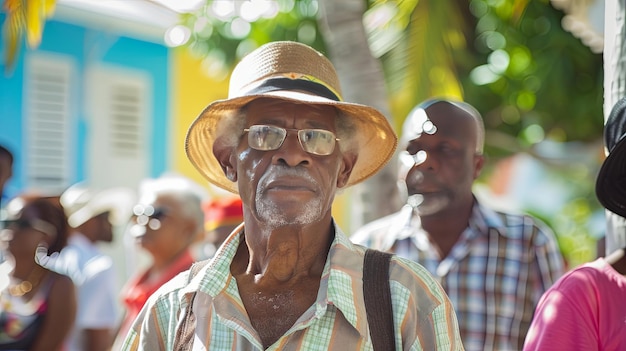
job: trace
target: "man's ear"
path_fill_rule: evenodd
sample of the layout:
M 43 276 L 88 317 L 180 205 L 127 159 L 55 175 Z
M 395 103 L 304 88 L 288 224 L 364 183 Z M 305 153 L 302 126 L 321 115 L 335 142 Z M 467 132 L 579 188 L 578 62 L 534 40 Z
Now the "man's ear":
M 476 180 L 480 175 L 482 169 L 485 163 L 485 156 L 483 155 L 475 155 L 474 160 L 474 179 Z
M 353 152 L 345 152 L 342 157 L 342 163 L 339 174 L 337 180 L 337 188 L 343 188 L 347 184 L 354 167 L 357 161 L 358 155 Z
M 218 161 L 226 177 L 233 182 L 237 182 L 237 177 L 234 152 L 235 148 L 233 145 L 229 145 L 225 143 L 223 138 L 217 138 L 213 145 L 213 153 L 215 157 Z

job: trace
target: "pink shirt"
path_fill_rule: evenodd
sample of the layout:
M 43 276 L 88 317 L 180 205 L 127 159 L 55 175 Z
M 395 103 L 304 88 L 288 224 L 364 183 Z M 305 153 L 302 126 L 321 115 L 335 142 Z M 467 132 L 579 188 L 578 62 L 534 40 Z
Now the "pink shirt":
M 614 270 L 604 259 L 600 258 L 592 262 L 584 264 L 567 273 L 556 282 L 542 297 L 538 305 L 529 331 L 525 340 L 524 351 L 539 350 L 548 350 L 552 351 L 565 350 L 626 350 L 626 278 Z

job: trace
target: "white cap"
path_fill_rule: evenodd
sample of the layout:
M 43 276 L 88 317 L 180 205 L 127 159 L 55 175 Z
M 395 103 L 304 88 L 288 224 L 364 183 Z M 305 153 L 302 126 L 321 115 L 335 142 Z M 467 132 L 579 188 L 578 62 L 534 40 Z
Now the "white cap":
M 105 212 L 110 212 L 109 219 L 113 225 L 121 225 L 131 216 L 132 207 L 135 201 L 135 193 L 131 188 L 120 187 L 98 190 L 93 189 L 87 186 L 83 183 L 78 183 L 65 190 L 61 196 L 60 201 L 68 218 L 68 223 L 71 227 L 75 228 L 81 225 L 90 219 Z

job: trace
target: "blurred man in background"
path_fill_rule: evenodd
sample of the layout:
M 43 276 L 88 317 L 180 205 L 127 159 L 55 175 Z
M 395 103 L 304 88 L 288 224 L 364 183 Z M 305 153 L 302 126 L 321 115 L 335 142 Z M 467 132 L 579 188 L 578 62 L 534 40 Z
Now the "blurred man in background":
M 52 260 L 54 269 L 71 277 L 77 288 L 78 303 L 77 316 L 68 351 L 93 351 L 108 350 L 112 344 L 115 328 L 119 320 L 117 296 L 119 291 L 112 259 L 101 251 L 97 244 L 101 242 L 110 243 L 113 239 L 113 226 L 125 223 L 130 216 L 130 210 L 135 197 L 133 189 L 121 188 L 114 188 L 103 190 L 96 190 L 81 182 L 70 187 L 61 195 L 60 200 L 68 219 L 68 224 L 72 229 L 67 246 L 61 252 L 58 258 Z
M 466 350 L 520 350 L 532 319 L 534 309 L 543 293 L 563 274 L 563 259 L 552 230 L 528 215 L 497 212 L 477 200 L 472 191 L 472 187 L 483 166 L 484 127 L 481 115 L 475 108 L 464 102 L 442 99 L 432 99 L 419 104 L 405 120 L 399 147 L 404 149 L 399 153 L 401 185 L 406 190 L 407 204 L 398 212 L 365 225 L 351 237 L 354 242 L 385 251 L 389 251 L 422 264 L 439 280 L 449 296 L 457 313 L 462 340 Z

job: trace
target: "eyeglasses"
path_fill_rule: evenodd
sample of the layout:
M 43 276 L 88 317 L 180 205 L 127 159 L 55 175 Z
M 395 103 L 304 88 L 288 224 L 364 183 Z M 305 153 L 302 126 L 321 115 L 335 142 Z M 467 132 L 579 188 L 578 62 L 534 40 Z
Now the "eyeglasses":
M 1 228 L 16 231 L 18 230 L 33 229 L 43 233 L 51 237 L 55 237 L 57 231 L 54 225 L 46 221 L 36 218 L 26 219 L 2 220 Z
M 136 224 L 142 226 L 146 226 L 153 230 L 157 230 L 161 228 L 161 222 L 163 218 L 167 215 L 168 210 L 163 207 L 154 207 L 150 205 L 143 205 L 139 204 L 134 206 L 133 211 L 135 218 L 134 220 Z
M 336 138 L 334 133 L 327 130 L 319 129 L 288 129 L 270 125 L 254 125 L 243 130 L 248 133 L 248 144 L 254 149 L 264 151 L 276 150 L 280 148 L 284 141 L 287 135 L 287 131 L 297 131 L 300 144 L 303 150 L 311 154 L 323 156 L 330 155 L 334 151 L 335 143 L 341 139 Z

